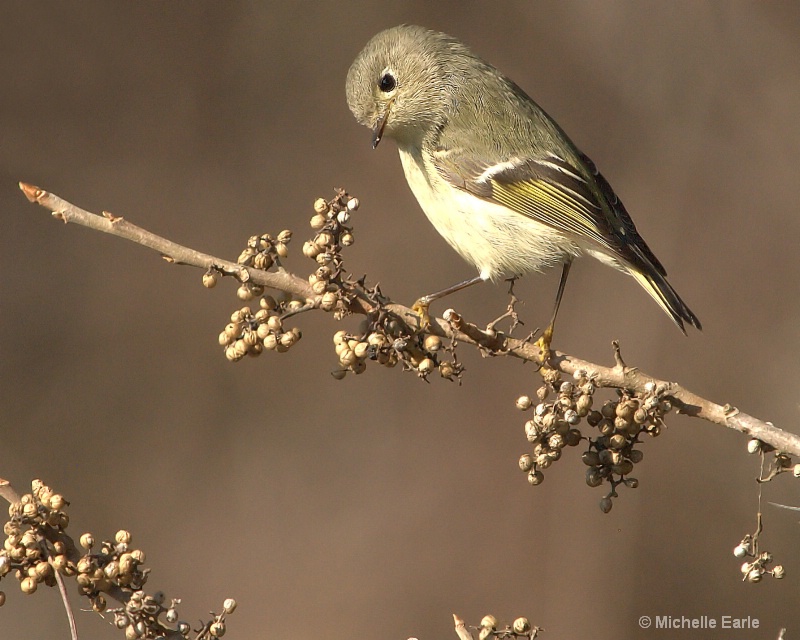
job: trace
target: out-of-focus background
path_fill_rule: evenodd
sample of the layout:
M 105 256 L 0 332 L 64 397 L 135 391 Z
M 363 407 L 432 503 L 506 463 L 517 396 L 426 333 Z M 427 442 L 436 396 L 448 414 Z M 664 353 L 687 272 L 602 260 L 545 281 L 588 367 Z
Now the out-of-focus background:
M 241 603 L 227 631 L 231 637 L 452 638 L 453 611 L 475 624 L 489 611 L 508 622 L 524 614 L 555 638 L 644 637 L 636 622 L 643 615 L 758 617 L 761 627 L 735 637 L 775 638 L 781 626 L 798 629 L 798 516 L 765 504 L 762 545 L 787 567 L 788 578 L 744 585 L 731 550 L 756 524 L 758 463 L 740 434 L 674 415 L 661 438 L 644 443 L 638 490 L 625 490 L 608 516 L 597 509 L 602 490 L 586 487 L 578 451 L 572 450 L 532 489 L 515 462 L 528 448 L 514 398 L 538 386 L 533 367 L 461 350 L 467 370 L 462 386 L 370 366 L 365 375 L 335 382 L 332 334 L 343 325 L 320 313 L 297 318 L 305 338 L 289 353 L 229 364 L 216 341 L 237 301 L 230 281 L 208 292 L 195 269 L 169 266 L 142 247 L 56 221 L 21 195 L 16 182 L 29 181 L 96 212 L 106 209 L 186 245 L 235 259 L 249 234 L 294 229 L 297 239 L 288 266 L 300 272 L 309 266 L 299 253 L 315 199 L 342 185 L 362 200 L 348 266 L 403 303 L 473 274 L 430 227 L 410 194 L 391 141 L 372 152 L 369 131 L 356 125 L 344 102 L 344 81 L 349 64 L 373 33 L 400 23 L 417 23 L 453 33 L 513 78 L 553 115 L 607 176 L 705 329 L 683 337 L 634 281 L 587 259 L 576 264 L 562 309 L 555 347 L 588 359 L 612 363 L 611 339 L 620 339 L 628 363 L 793 430 L 798 419 L 798 283 L 800 115 L 800 5 L 779 2 L 657 3 L 547 0 L 507 2 L 106 2 L 7 3 L 0 13 L 0 474 L 21 489 L 38 476 L 73 500 L 71 530 L 108 538 L 124 526 L 148 555 L 152 587 L 184 600 L 180 614 L 193 623 L 230 596 Z M 3 580 L 8 602 L 0 612 L 1 638 L 65 637 L 67 625 L 55 589 L 23 597 L 13 579 Z M 558 276 L 529 276 L 517 285 L 528 329 L 547 322 Z M 505 289 L 484 284 L 447 301 L 479 323 L 505 310 Z M 797 481 L 785 476 L 764 488 L 765 500 L 800 505 Z M 83 640 L 121 637 L 95 614 L 77 613 Z M 702 638 L 733 637 L 718 630 L 695 632 Z

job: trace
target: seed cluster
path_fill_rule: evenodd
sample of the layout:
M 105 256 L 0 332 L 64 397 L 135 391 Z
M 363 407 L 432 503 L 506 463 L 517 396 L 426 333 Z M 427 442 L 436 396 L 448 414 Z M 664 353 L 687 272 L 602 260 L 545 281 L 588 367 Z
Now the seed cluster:
M 250 236 L 247 245 L 238 258 L 237 263 L 244 266 L 266 271 L 275 265 L 280 266 L 280 259 L 288 257 L 288 245 L 292 237 L 292 232 L 288 230 L 282 230 L 275 239 L 269 234 L 263 234 L 259 236 Z M 236 295 L 243 301 L 249 301 L 263 294 L 264 287 L 246 282 L 241 284 Z
M 254 311 L 248 305 L 231 313 L 230 321 L 219 335 L 219 343 L 224 349 L 225 357 L 233 363 L 247 356 L 259 356 L 264 350 L 285 352 L 301 338 L 301 332 L 296 328 L 284 329 L 282 319 L 286 314 L 296 313 L 304 308 L 304 302 L 289 299 L 280 301 L 269 295 L 264 295 L 264 287 L 250 282 L 243 282 L 237 290 L 237 296 L 244 302 L 259 298 L 259 309 Z M 274 239 L 269 233 L 250 237 L 246 246 L 237 261 L 240 265 L 265 271 L 275 266 L 280 266 L 280 261 L 288 256 L 288 247 L 292 237 L 292 231 L 283 230 Z M 204 277 L 204 285 L 211 287 L 216 284 L 217 273 L 209 270 Z
M 480 625 L 477 629 L 479 633 L 479 640 L 488 640 L 491 638 L 503 639 L 512 638 L 526 638 L 533 640 L 542 629 L 536 626 L 532 626 L 527 618 L 521 617 L 514 620 L 512 624 L 498 628 L 498 623 L 497 619 L 494 615 L 488 614 L 482 618 Z
M 229 361 L 236 362 L 248 355 L 257 357 L 265 350 L 270 351 L 285 352 L 301 339 L 302 333 L 297 327 L 285 328 L 281 316 L 299 311 L 303 306 L 301 302 L 294 300 L 279 303 L 271 295 L 263 295 L 259 301 L 260 308 L 254 312 L 248 305 L 233 312 L 230 318 L 230 322 L 219 335 L 219 344 L 225 348 L 225 356 Z
M 655 437 L 661 433 L 664 415 L 671 410 L 670 402 L 662 398 L 663 392 L 653 383 L 648 383 L 644 392 L 638 394 L 629 390 L 619 390 L 615 399 L 605 401 L 599 410 L 594 409 L 595 376 L 583 370 L 576 371 L 572 380 L 562 380 L 560 373 L 550 369 L 542 369 L 543 384 L 537 391 L 538 404 L 528 396 L 520 396 L 516 402 L 517 408 L 524 411 L 533 409 L 534 416 L 524 424 L 526 437 L 533 446 L 532 453 L 523 454 L 519 461 L 520 469 L 526 473 L 531 485 L 540 485 L 544 479 L 543 471 L 560 459 L 564 448 L 577 445 L 584 439 L 589 446 L 582 456 L 586 469 L 586 483 L 592 488 L 608 482 L 610 490 L 600 501 L 600 509 L 606 513 L 612 509 L 612 498 L 617 497 L 616 488 L 621 484 L 633 488 L 638 487 L 638 480 L 629 475 L 644 455 L 637 447 L 643 434 Z M 580 426 L 584 420 L 593 431 L 590 435 L 585 435 Z
M 354 243 L 353 229 L 350 224 L 351 216 L 359 207 L 358 198 L 351 198 L 344 190 L 339 190 L 334 198 L 328 201 L 319 197 L 314 204 L 315 213 L 310 222 L 311 228 L 316 232 L 313 238 L 303 244 L 303 254 L 316 262 L 318 268 L 307 278 L 314 293 L 318 296 L 318 307 L 324 311 L 334 312 L 337 319 L 341 319 L 347 312 L 349 297 L 348 292 L 353 283 L 346 280 L 341 251 Z
M 9 519 L 4 526 L 5 537 L 3 548 L 0 552 L 0 579 L 11 573 L 19 581 L 21 592 L 32 595 L 40 584 L 55 586 L 56 582 L 54 570 L 64 572 L 68 566 L 65 543 L 59 539 L 60 535 L 69 525 L 69 518 L 64 509 L 68 504 L 62 495 L 55 493 L 38 480 L 32 482 L 32 493 L 23 495 L 20 500 L 9 505 Z M 5 593 L 0 591 L 0 604 L 5 603 Z
M 264 350 L 285 352 L 301 338 L 301 331 L 295 327 L 284 328 L 283 323 L 289 316 L 315 308 L 334 313 L 338 319 L 347 314 L 355 283 L 346 278 L 342 262 L 341 249 L 354 243 L 352 228 L 349 224 L 352 213 L 358 209 L 359 201 L 338 189 L 335 197 L 328 201 L 319 197 L 314 204 L 315 213 L 310 222 L 315 232 L 314 237 L 303 245 L 303 254 L 317 263 L 317 269 L 307 278 L 316 297 L 312 302 L 287 298 L 276 300 L 272 295 L 265 295 L 263 286 L 249 282 L 242 283 L 237 290 L 238 299 L 248 302 L 258 298 L 260 309 L 254 310 L 247 306 L 232 312 L 230 322 L 219 335 L 219 343 L 224 349 L 225 357 L 234 363 L 248 356 L 259 356 Z M 250 237 L 237 262 L 242 266 L 265 271 L 281 265 L 281 260 L 288 257 L 292 232 L 284 229 L 276 237 L 266 234 Z M 216 285 L 221 272 L 211 269 L 203 277 L 203 284 L 211 289 Z
M 280 266 L 282 258 L 288 257 L 288 245 L 292 238 L 292 232 L 288 230 L 283 230 L 275 238 L 266 233 L 259 236 L 250 236 L 246 246 L 237 259 L 239 265 L 265 271 L 275 266 Z M 236 295 L 243 301 L 249 301 L 263 293 L 263 287 L 249 282 L 241 283 Z M 212 268 L 204 274 L 202 281 L 204 286 L 208 288 L 214 288 L 218 282 L 220 272 Z
M 359 374 L 365 372 L 368 359 L 390 368 L 400 364 L 407 370 L 415 372 L 419 377 L 427 380 L 430 375 L 438 371 L 441 377 L 450 380 L 460 380 L 464 368 L 458 361 L 452 346 L 446 347 L 439 336 L 407 333 L 402 330 L 402 324 L 387 317 L 385 322 L 369 322 L 365 331 L 360 337 L 344 331 L 337 332 L 333 339 L 335 349 L 341 369 L 335 371 L 331 374 L 337 379 L 343 379 L 348 372 Z
M 149 595 L 142 591 L 150 570 L 143 568 L 145 553 L 131 546 L 131 534 L 125 530 L 118 531 L 113 539 L 97 542 L 91 533 L 84 533 L 79 540 L 83 552 L 78 549 L 66 531 L 70 520 L 64 509 L 68 504 L 64 498 L 38 480 L 33 480 L 32 491 L 9 505 L 9 519 L 4 526 L 5 540 L 0 555 L 0 579 L 12 573 L 19 582 L 22 593 L 33 594 L 40 584 L 51 587 L 57 584 L 56 574 L 76 581 L 82 594 L 89 599 L 95 612 L 112 614 L 115 626 L 124 631 L 128 640 L 156 640 L 176 631 L 187 638 L 192 630 L 189 623 L 178 620 L 177 599 L 166 603 L 162 592 Z M 196 638 L 221 637 L 225 632 L 225 615 L 232 613 L 236 606 L 235 600 L 229 599 L 223 603 L 223 614 L 215 615 L 196 632 Z M 112 593 L 124 605 L 115 609 L 107 609 L 107 595 Z M 0 590 L 0 606 L 5 602 L 6 594 Z
M 304 301 L 287 298 L 281 299 L 265 294 L 262 286 L 247 282 L 240 285 L 236 295 L 245 302 L 259 298 L 259 309 L 253 310 L 249 305 L 234 311 L 218 339 L 228 360 L 234 362 L 272 350 L 284 353 L 301 339 L 302 335 L 297 327 L 283 326 L 288 317 L 316 308 L 333 313 L 337 320 L 349 315 L 351 303 L 357 298 L 368 302 L 372 310 L 358 332 L 338 331 L 333 339 L 340 367 L 331 374 L 338 380 L 344 378 L 348 372 L 358 374 L 365 372 L 367 363 L 371 360 L 388 367 L 402 366 L 404 370 L 412 371 L 424 380 L 437 371 L 444 379 L 460 381 L 464 369 L 455 356 L 454 343 L 444 346 L 440 337 L 415 330 L 400 318 L 387 311 L 380 287 L 368 288 L 363 279 L 354 280 L 343 267 L 342 250 L 354 243 L 352 216 L 359 208 L 359 201 L 340 188 L 332 199 L 318 198 L 314 203 L 314 215 L 309 221 L 315 235 L 302 246 L 303 255 L 315 261 L 316 267 L 307 279 L 315 297 Z M 274 238 L 268 234 L 252 236 L 238 260 L 240 265 L 253 269 L 268 269 L 281 266 L 281 260 L 288 257 L 288 246 L 292 238 L 291 232 L 285 229 Z M 203 282 L 209 288 L 215 286 L 222 271 L 211 269 L 204 275 Z
M 733 555 L 738 559 L 749 558 L 741 565 L 741 571 L 743 575 L 743 580 L 752 583 L 757 583 L 761 581 L 764 575 L 771 575 L 777 579 L 783 579 L 785 576 L 785 570 L 783 566 L 779 564 L 769 568 L 773 561 L 773 557 L 771 553 L 767 551 L 759 553 L 757 536 L 752 536 L 748 534 L 743 539 L 733 550 Z
M 131 547 L 131 534 L 125 530 L 119 530 L 112 541 L 103 541 L 97 546 L 93 535 L 86 533 L 80 537 L 80 545 L 88 552 L 75 563 L 76 581 L 84 594 L 92 598 L 96 609 L 102 611 L 105 607 L 105 602 L 98 601 L 100 592 L 109 590 L 112 585 L 129 588 L 134 592 L 140 592 L 147 579 L 149 570 L 141 568 L 145 560 L 145 552 Z M 65 573 L 69 574 L 73 571 L 68 562 Z
M 190 623 L 178 619 L 177 605 L 181 603 L 179 599 L 173 599 L 166 605 L 163 592 L 157 592 L 151 596 L 140 590 L 132 592 L 128 601 L 123 608 L 108 609 L 108 613 L 113 615 L 113 624 L 120 629 L 125 629 L 126 640 L 158 640 L 164 638 L 166 632 L 177 632 L 187 638 L 192 631 Z M 219 614 L 212 613 L 212 619 L 203 624 L 196 632 L 195 640 L 205 640 L 211 638 L 221 638 L 226 632 L 226 616 L 234 612 L 237 605 L 236 601 L 230 598 L 223 601 L 223 613 Z
M 741 566 L 744 581 L 755 583 L 760 582 L 766 574 L 778 579 L 785 578 L 785 569 L 781 564 L 774 564 L 773 555 L 768 551 L 760 551 L 760 536 L 763 530 L 760 508 L 757 515 L 757 526 L 754 535 L 747 534 L 733 550 L 733 555 L 739 559 L 747 559 Z M 761 461 L 761 470 L 757 479 L 759 487 L 759 504 L 761 488 L 764 484 L 771 481 L 776 477 L 791 470 L 794 478 L 800 478 L 800 464 L 794 463 L 791 456 L 783 452 L 778 451 L 772 446 L 760 440 L 753 438 L 747 442 L 747 451 L 751 454 L 759 454 Z

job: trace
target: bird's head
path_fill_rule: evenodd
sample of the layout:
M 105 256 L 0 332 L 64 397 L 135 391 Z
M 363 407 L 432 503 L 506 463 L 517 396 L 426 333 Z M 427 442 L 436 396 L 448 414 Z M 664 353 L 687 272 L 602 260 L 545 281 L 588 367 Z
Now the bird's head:
M 403 25 L 380 32 L 369 41 L 350 67 L 347 78 L 346 91 L 348 106 L 360 124 L 370 127 L 373 132 L 373 147 L 377 146 L 384 134 L 402 143 L 418 144 L 427 132 L 445 121 L 453 105 L 453 84 L 456 80 L 458 65 L 445 65 L 452 47 L 464 46 L 446 36 L 420 27 Z

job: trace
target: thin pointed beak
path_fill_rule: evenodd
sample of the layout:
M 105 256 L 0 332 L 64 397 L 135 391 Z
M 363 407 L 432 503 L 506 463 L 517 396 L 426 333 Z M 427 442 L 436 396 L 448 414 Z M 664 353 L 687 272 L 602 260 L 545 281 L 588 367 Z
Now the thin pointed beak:
M 388 120 L 389 110 L 387 109 L 385 113 L 376 123 L 373 129 L 372 148 L 376 149 L 381 140 L 383 136 L 384 129 Z
M 388 120 L 392 105 L 393 99 L 388 102 L 384 113 L 375 124 L 373 131 L 372 148 L 375 150 L 382 139 L 385 127 Z

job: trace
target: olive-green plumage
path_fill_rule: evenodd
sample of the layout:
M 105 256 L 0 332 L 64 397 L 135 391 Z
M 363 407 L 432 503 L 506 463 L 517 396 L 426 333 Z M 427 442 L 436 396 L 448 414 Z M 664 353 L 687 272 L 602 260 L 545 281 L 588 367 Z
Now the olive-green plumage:
M 431 223 L 455 250 L 477 268 L 483 280 L 517 275 L 570 261 L 584 252 L 634 277 L 683 331 L 685 322 L 699 328 L 701 323 L 666 280 L 666 271 L 638 233 L 622 203 L 588 157 L 581 153 L 556 123 L 513 82 L 452 37 L 415 26 L 402 26 L 385 30 L 372 38 L 351 66 L 347 79 L 347 102 L 358 122 L 372 128 L 375 147 L 384 135 L 396 140 L 408 183 Z

